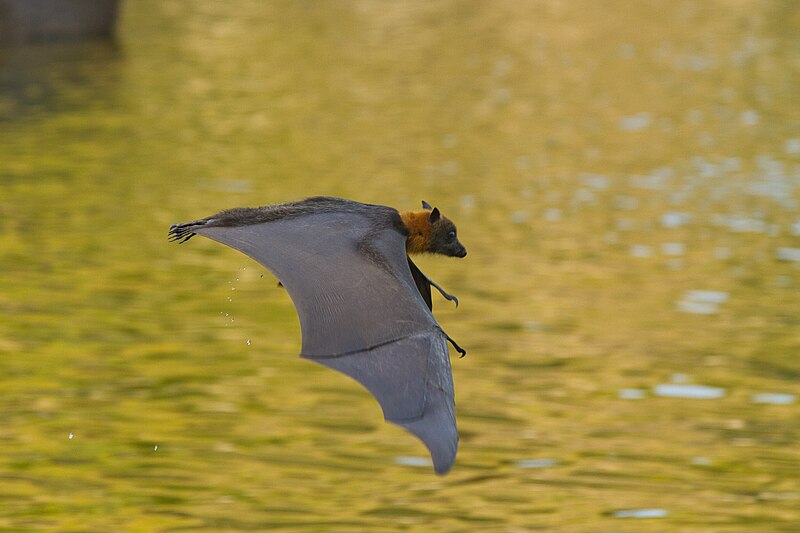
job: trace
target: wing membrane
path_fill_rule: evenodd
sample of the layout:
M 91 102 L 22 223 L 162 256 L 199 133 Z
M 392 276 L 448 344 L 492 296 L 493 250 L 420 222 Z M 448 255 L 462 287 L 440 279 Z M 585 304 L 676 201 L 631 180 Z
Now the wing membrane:
M 374 218 L 351 212 L 325 212 L 279 219 L 255 224 L 231 226 L 202 225 L 190 228 L 195 232 L 239 250 L 268 268 L 283 284 L 296 306 L 302 329 L 302 356 L 341 372 L 361 383 L 380 403 L 386 419 L 405 428 L 423 441 L 430 450 L 437 473 L 447 473 L 454 461 L 458 440 L 454 410 L 452 378 L 445 335 L 429 310 L 430 287 L 425 300 L 418 289 L 419 280 L 414 277 L 405 250 L 405 236 L 388 222 L 381 224 Z

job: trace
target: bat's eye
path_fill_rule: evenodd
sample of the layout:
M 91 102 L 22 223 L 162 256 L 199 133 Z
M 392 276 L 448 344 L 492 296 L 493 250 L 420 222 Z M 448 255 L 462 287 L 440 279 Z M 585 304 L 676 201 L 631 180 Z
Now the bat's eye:
M 456 236 L 456 232 L 454 231 L 450 231 L 448 236 L 450 240 L 455 240 Z

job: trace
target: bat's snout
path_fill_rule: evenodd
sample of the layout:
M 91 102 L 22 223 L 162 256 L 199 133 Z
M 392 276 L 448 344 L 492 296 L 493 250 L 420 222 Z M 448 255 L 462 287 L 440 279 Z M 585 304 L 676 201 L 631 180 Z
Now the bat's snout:
M 463 248 L 456 253 L 456 257 L 462 258 L 466 256 L 467 254 L 467 252 L 465 248 Z

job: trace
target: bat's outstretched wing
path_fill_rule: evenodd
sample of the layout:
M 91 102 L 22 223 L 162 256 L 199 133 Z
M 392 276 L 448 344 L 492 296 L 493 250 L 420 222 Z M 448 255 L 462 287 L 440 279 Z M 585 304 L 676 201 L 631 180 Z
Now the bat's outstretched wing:
M 361 383 L 380 403 L 386 420 L 401 426 L 420 438 L 430 451 L 436 472 L 443 475 L 451 468 L 456 455 L 458 439 L 454 409 L 454 394 L 446 337 L 423 300 L 411 272 L 405 249 L 406 238 L 398 213 L 394 209 L 331 198 L 312 198 L 301 202 L 251 209 L 232 210 L 195 222 L 173 226 L 169 231 L 173 239 L 183 241 L 197 233 L 241 251 L 268 268 L 283 284 L 296 306 L 302 329 L 302 356 L 346 374 Z

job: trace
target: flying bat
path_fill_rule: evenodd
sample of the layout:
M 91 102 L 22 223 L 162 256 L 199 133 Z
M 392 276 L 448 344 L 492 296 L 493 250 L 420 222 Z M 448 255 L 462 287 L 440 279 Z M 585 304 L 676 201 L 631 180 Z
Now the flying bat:
M 253 208 L 233 208 L 200 220 L 170 226 L 169 240 L 184 243 L 197 233 L 243 252 L 269 269 L 286 289 L 298 312 L 302 334 L 302 357 L 343 373 L 359 382 L 378 400 L 387 421 L 399 425 L 418 437 L 429 449 L 436 473 L 447 474 L 454 462 L 458 445 L 453 384 L 447 344 L 448 340 L 462 356 L 466 353 L 445 333 L 432 315 L 431 286 L 457 305 L 459 301 L 428 278 L 411 260 L 409 253 L 433 253 L 462 258 L 468 252 L 458 239 L 455 225 L 424 201 L 422 211 L 399 212 L 393 208 L 330 197 L 312 197 L 301 201 Z

